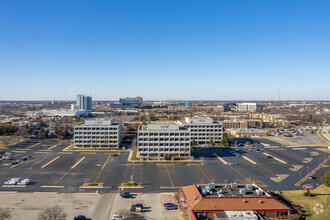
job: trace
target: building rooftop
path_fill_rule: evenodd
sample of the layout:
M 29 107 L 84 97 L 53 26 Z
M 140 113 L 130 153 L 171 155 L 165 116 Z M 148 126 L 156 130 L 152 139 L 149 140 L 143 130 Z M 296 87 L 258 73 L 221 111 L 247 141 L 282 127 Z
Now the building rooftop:
M 203 197 L 208 197 L 206 198 L 213 197 L 254 197 L 263 196 L 263 197 L 267 196 L 269 197 L 271 195 L 266 194 L 266 192 L 257 186 L 253 184 L 239 184 L 235 183 L 227 184 L 218 184 L 210 183 L 208 184 L 202 184 L 196 185 L 197 188 L 202 196 Z
M 191 208 L 193 212 L 208 211 L 247 211 L 251 210 L 256 211 L 261 210 L 266 211 L 270 211 L 277 210 L 286 211 L 290 210 L 290 208 L 278 201 L 273 197 L 259 187 L 253 184 L 238 184 L 234 185 L 230 184 L 200 184 L 198 185 L 191 185 L 181 188 L 184 194 L 187 202 Z M 246 190 L 249 194 L 243 193 L 242 189 Z M 258 195 L 258 191 L 263 193 L 263 195 Z M 209 192 L 207 191 L 206 186 L 210 188 Z M 207 193 L 202 194 L 204 189 Z M 250 190 L 249 186 L 252 186 L 252 189 Z M 223 189 L 225 191 L 218 192 Z M 219 195 L 223 193 L 223 196 Z M 214 191 L 210 189 L 216 190 Z M 230 189 L 234 189 L 233 191 Z M 211 191 L 213 191 L 212 195 Z
M 141 125 L 139 128 L 139 130 L 143 130 L 158 131 L 175 130 L 189 130 L 186 128 L 181 126 L 175 122 L 169 121 L 165 121 L 161 122 L 149 122 L 148 125 Z

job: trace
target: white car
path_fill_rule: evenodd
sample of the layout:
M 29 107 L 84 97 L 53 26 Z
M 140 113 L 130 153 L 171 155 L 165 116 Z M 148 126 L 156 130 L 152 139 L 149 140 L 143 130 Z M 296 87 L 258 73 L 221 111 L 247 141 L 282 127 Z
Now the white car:
M 113 220 L 125 220 L 125 217 L 121 215 L 117 214 L 113 214 L 112 219 Z
M 17 185 L 28 185 L 30 183 L 30 179 L 23 179 L 23 180 L 17 183 Z
M 5 155 L 12 155 L 12 152 L 5 152 Z
M 20 183 L 20 178 L 13 178 L 9 180 L 4 183 L 4 185 L 16 185 L 19 181 Z

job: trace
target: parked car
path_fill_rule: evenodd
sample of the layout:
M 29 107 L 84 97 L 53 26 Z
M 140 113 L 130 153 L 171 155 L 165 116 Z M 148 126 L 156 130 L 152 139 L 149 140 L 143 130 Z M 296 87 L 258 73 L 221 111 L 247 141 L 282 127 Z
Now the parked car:
M 112 220 L 125 220 L 125 217 L 121 215 L 117 214 L 113 214 L 112 216 Z
M 17 163 L 19 162 L 16 161 L 12 162 L 12 165 L 19 164 Z
M 239 164 L 235 162 L 232 162 L 230 163 L 227 164 L 231 166 L 235 165 L 239 165 Z
M 12 152 L 5 152 L 5 155 L 12 155 Z
M 143 208 L 143 205 L 141 204 L 136 204 L 132 205 L 130 210 L 136 212 L 142 212 Z
M 30 183 L 30 179 L 25 179 L 21 180 L 21 181 L 16 184 L 18 185 L 28 185 Z
M 85 216 L 81 215 L 77 216 L 75 216 L 73 220 L 86 220 L 87 218 Z
M 164 203 L 164 207 L 167 205 L 174 205 L 176 204 L 170 203 Z
M 178 206 L 174 204 L 167 204 L 165 207 L 166 210 L 174 210 L 178 208 Z
M 4 185 L 16 185 L 19 181 L 20 183 L 20 178 L 16 177 L 17 178 L 12 178 L 4 183 Z
M 314 176 L 309 176 L 308 179 L 316 179 L 316 177 Z
M 122 198 L 132 198 L 132 194 L 131 196 L 130 192 L 126 191 L 124 192 L 122 192 L 121 195 Z
M 267 158 L 272 159 L 274 157 L 270 156 L 267 156 Z

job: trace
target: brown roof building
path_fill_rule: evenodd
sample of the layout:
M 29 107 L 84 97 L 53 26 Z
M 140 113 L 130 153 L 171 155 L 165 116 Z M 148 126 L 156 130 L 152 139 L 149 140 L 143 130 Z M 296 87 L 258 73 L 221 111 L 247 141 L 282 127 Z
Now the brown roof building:
M 242 215 L 248 214 L 250 219 L 259 219 L 265 217 L 269 217 L 276 218 L 280 217 L 285 218 L 289 215 L 290 208 L 280 202 L 273 197 L 261 188 L 254 184 L 238 184 L 234 183 L 228 184 L 217 184 L 211 183 L 209 184 L 190 185 L 182 188 L 179 193 L 180 206 L 188 217 L 188 219 L 197 220 L 209 218 L 210 219 L 230 219 L 230 217 L 235 215 L 235 211 Z M 229 218 L 225 218 L 226 215 Z

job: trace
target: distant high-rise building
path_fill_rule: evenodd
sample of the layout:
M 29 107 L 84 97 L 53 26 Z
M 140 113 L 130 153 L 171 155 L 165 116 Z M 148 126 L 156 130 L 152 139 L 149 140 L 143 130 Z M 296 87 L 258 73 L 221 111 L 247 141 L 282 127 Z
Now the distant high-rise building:
M 262 106 L 256 103 L 238 103 L 238 111 L 243 112 L 255 112 L 260 109 L 262 109 Z
M 91 96 L 81 95 L 77 95 L 77 98 L 76 105 L 72 105 L 71 109 L 72 108 L 74 110 L 78 110 L 91 111 L 92 109 L 92 98 Z
M 141 107 L 143 104 L 143 98 L 141 97 L 136 97 L 132 98 L 129 97 L 125 98 L 121 98 L 119 99 L 119 103 L 123 104 L 122 105 L 122 107 L 132 108 Z

